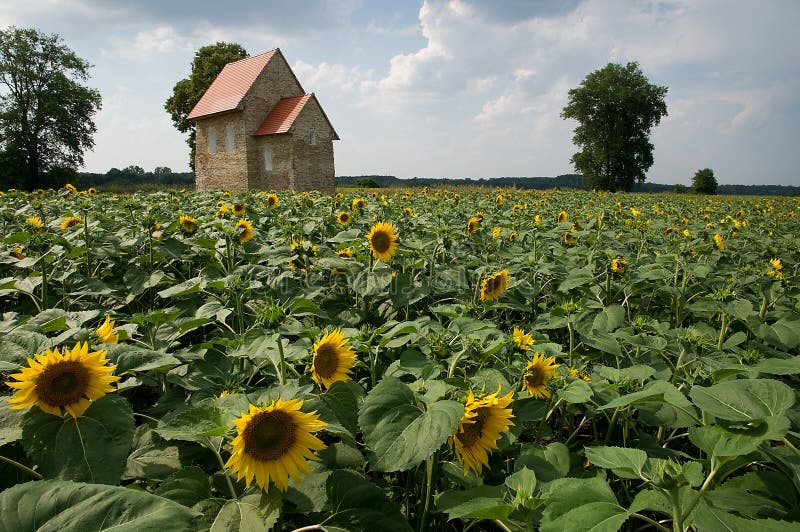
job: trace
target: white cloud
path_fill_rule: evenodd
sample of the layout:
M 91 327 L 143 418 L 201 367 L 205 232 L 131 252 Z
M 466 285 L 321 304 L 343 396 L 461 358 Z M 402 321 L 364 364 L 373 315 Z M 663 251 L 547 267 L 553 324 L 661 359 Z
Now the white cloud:
M 326 89 L 326 94 L 351 92 L 365 79 L 372 75 L 371 71 L 363 72 L 359 66 L 350 67 L 340 64 L 332 64 L 323 62 L 316 66 L 297 60 L 291 67 L 305 89 L 310 92 L 314 92 L 320 89 Z
M 196 47 L 195 43 L 189 38 L 179 35 L 174 28 L 167 26 L 160 26 L 152 29 L 136 33 L 131 40 L 115 39 L 112 48 L 104 51 L 109 56 L 132 61 L 150 61 L 154 56 L 179 52 L 190 52 Z

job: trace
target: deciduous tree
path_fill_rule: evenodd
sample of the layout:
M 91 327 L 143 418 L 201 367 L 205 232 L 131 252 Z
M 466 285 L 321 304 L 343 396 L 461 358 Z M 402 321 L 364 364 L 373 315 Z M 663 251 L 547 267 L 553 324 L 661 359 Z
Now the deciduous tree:
M 717 193 L 718 184 L 714 174 L 713 170 L 709 168 L 705 168 L 697 171 L 694 175 L 692 181 L 692 188 L 694 192 L 698 193 L 714 195 Z
M 642 183 L 646 180 L 646 173 L 653 163 L 653 146 L 649 139 L 650 131 L 668 113 L 664 98 L 668 87 L 651 84 L 634 61 L 625 65 L 610 63 L 605 67 L 589 74 L 578 87 L 570 90 L 568 103 L 562 111 L 561 118 L 577 120 L 579 124 L 575 129 L 573 141 L 581 150 L 573 155 L 571 161 L 577 171 L 583 174 L 593 188 L 612 191 L 621 190 L 630 191 L 635 182 Z
M 13 186 L 29 189 L 55 184 L 50 182 L 58 176 L 75 175 L 64 170 L 74 170 L 83 164 L 83 153 L 94 146 L 93 136 L 96 128 L 92 118 L 102 105 L 99 91 L 81 85 L 88 79 L 90 64 L 80 58 L 54 34 L 44 34 L 35 29 L 11 27 L 0 32 L 0 180 L 5 187 Z

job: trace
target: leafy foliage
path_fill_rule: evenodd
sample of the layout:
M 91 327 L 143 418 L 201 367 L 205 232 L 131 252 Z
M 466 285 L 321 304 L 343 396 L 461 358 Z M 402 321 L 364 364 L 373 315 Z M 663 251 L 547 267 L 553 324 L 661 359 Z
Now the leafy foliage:
M 579 191 L 382 189 L 373 194 L 363 191 L 333 194 L 279 192 L 271 207 L 268 192 L 117 194 L 65 190 L 0 194 L 3 228 L 0 253 L 0 369 L 9 383 L 35 353 L 84 341 L 106 353 L 120 379 L 116 391 L 94 401 L 77 420 L 45 413 L 35 406 L 19 411 L 0 406 L 0 529 L 83 529 L 171 527 L 196 530 L 258 530 L 322 526 L 330 530 L 436 530 L 498 527 L 513 530 L 636 530 L 794 529 L 800 521 L 800 415 L 796 401 L 800 372 L 799 202 L 792 198 L 625 194 Z M 252 404 L 262 408 L 278 400 L 302 402 L 298 415 L 319 417 L 314 434 L 324 445 L 285 489 L 237 481 L 227 464 L 242 416 Z M 510 394 L 513 426 L 486 445 L 487 463 L 479 475 L 463 465 L 449 438 L 460 429 L 458 442 L 478 441 L 488 412 L 464 409 L 468 395 Z M 351 378 L 320 389 L 310 372 L 313 344 L 339 327 L 356 355 Z M 377 220 L 395 223 L 401 244 L 391 261 L 375 261 L 365 236 Z M 543 385 L 550 397 L 530 397 L 522 382 L 535 352 L 559 364 Z M 501 268 L 509 270 L 510 286 L 496 302 L 479 300 L 481 281 Z M 96 330 L 108 315 L 116 324 L 119 344 L 102 344 Z M 241 244 L 236 227 L 240 217 L 253 223 L 254 239 Z M 86 223 L 61 229 L 62 219 L 77 215 Z M 352 214 L 346 227 L 336 220 L 343 209 Z M 469 218 L 481 219 L 472 235 L 465 230 Z M 148 174 L 133 166 L 130 175 Z
M 649 140 L 650 131 L 667 113 L 665 98 L 667 87 L 650 84 L 635 62 L 624 65 L 610 63 L 605 67 L 590 74 L 582 81 L 580 87 L 569 90 L 569 100 L 561 115 L 565 119 L 570 118 L 579 121 L 572 141 L 581 148 L 571 159 L 577 171 L 583 174 L 594 189 L 615 191 L 619 190 L 630 191 L 635 183 L 643 183 L 646 178 L 646 172 L 653 164 L 653 146 Z
M 43 186 L 61 186 L 75 177 L 75 168 L 83 165 L 83 153 L 94 146 L 93 135 L 96 129 L 92 118 L 102 105 L 99 92 L 82 85 L 88 78 L 89 64 L 75 55 L 56 34 L 44 34 L 35 29 L 11 27 L 0 31 L 0 136 L 0 185 L 31 190 Z
M 697 171 L 692 178 L 692 188 L 694 192 L 713 195 L 717 193 L 718 185 L 713 170 L 709 168 L 705 168 Z

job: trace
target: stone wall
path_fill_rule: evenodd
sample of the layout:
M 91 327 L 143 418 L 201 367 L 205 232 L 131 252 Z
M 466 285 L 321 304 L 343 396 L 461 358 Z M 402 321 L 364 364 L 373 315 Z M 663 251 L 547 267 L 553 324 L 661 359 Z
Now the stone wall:
M 282 190 L 289 189 L 291 180 L 293 176 L 292 153 L 292 141 L 291 134 L 264 135 L 252 138 L 254 148 L 248 152 L 248 167 L 258 169 L 250 173 L 249 185 L 250 189 L 269 190 Z M 272 153 L 272 171 L 265 170 L 264 151 L 266 146 L 270 146 Z
M 196 187 L 198 191 L 205 191 L 217 189 L 222 189 L 233 191 L 243 190 L 247 188 L 247 152 L 246 147 L 251 137 L 245 133 L 243 114 L 239 110 L 196 120 L 196 150 L 195 161 Z M 208 153 L 208 135 L 211 127 L 215 128 L 216 144 L 216 153 Z M 227 150 L 226 141 L 226 130 L 228 126 L 232 126 L 234 130 L 234 147 L 232 151 Z
M 325 193 L 334 193 L 334 163 L 333 140 L 334 133 L 324 115 L 315 97 L 311 97 L 306 103 L 303 109 L 295 120 L 291 130 L 292 138 L 292 152 L 294 160 L 294 180 L 289 185 L 296 190 L 304 191 L 309 190 L 318 190 Z M 316 136 L 316 145 L 310 145 L 310 135 L 313 129 Z

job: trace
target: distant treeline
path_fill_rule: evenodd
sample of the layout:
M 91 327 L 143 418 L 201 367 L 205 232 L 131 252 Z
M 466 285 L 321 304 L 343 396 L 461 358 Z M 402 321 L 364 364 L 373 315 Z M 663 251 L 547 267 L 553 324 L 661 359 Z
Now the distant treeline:
M 514 187 L 522 189 L 588 189 L 588 185 L 580 174 L 565 174 L 555 177 L 505 177 L 470 179 L 420 178 L 401 179 L 394 176 L 378 175 L 336 176 L 336 186 L 353 187 L 370 179 L 381 188 L 396 188 L 461 186 L 494 188 L 499 187 Z M 101 190 L 121 192 L 137 190 L 151 190 L 167 188 L 194 188 L 194 172 L 173 172 L 169 167 L 158 167 L 151 171 L 146 171 L 135 164 L 122 169 L 113 168 L 104 174 L 80 172 L 77 186 L 84 189 L 94 187 Z M 717 194 L 749 195 L 800 196 L 800 187 L 779 185 L 733 185 L 719 184 Z M 670 185 L 651 183 L 635 184 L 633 192 L 689 192 L 691 188 L 681 185 Z
M 92 187 L 105 191 L 123 192 L 137 190 L 151 190 L 167 188 L 181 188 L 194 189 L 194 172 L 173 172 L 169 167 L 158 167 L 151 171 L 146 171 L 135 164 L 122 169 L 113 168 L 104 174 L 83 172 L 79 173 L 79 178 L 76 184 L 79 188 L 86 189 Z
M 381 188 L 393 187 L 397 188 L 410 187 L 466 186 L 489 187 L 514 187 L 522 189 L 537 189 L 541 190 L 558 188 L 565 189 L 576 189 L 587 190 L 588 186 L 583 177 L 578 174 L 565 174 L 555 177 L 506 177 L 470 179 L 419 178 L 401 179 L 394 176 L 371 175 L 355 176 L 336 176 L 336 186 L 354 187 L 361 180 L 371 179 Z M 736 195 L 762 195 L 785 196 L 800 196 L 800 187 L 783 185 L 733 185 L 719 184 L 717 190 L 717 194 Z M 691 192 L 690 187 L 679 185 L 672 185 L 652 183 L 634 184 L 633 192 L 655 193 L 660 192 Z

